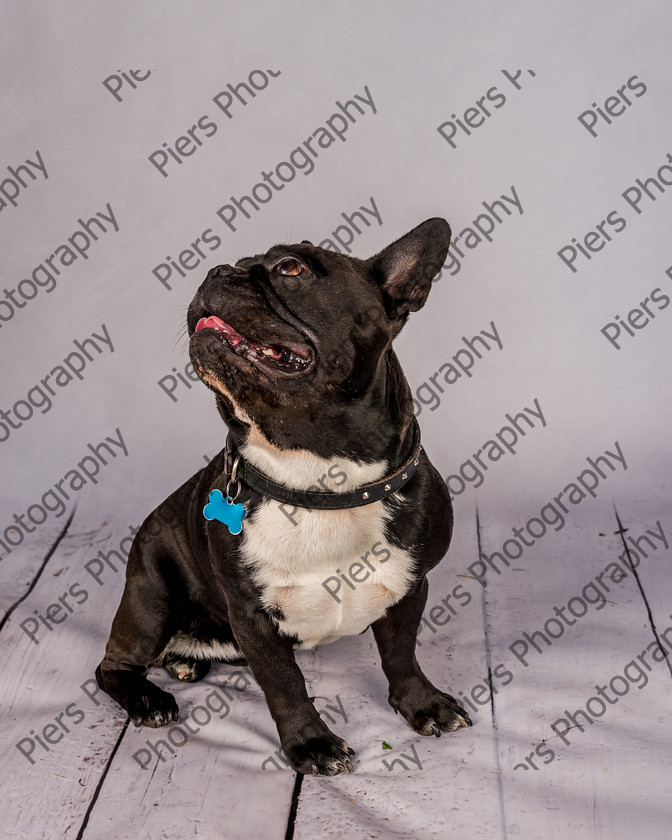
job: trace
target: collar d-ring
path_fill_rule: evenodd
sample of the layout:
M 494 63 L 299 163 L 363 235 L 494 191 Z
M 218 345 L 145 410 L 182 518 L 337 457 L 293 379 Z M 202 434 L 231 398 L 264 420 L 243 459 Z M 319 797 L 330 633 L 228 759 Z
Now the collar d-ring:
M 240 480 L 237 476 L 239 463 L 241 458 L 240 454 L 237 454 L 234 460 L 230 476 L 226 485 L 226 495 L 235 501 L 240 492 L 241 486 Z M 234 484 L 235 486 L 235 492 L 232 492 Z

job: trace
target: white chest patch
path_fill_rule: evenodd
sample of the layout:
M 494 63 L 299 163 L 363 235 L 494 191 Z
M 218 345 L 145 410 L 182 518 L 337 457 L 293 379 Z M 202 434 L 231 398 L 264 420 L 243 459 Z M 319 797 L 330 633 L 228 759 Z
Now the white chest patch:
M 348 510 L 314 511 L 281 504 L 274 500 L 267 500 L 244 525 L 241 552 L 255 581 L 261 587 L 264 606 L 278 612 L 279 633 L 299 638 L 302 649 L 334 641 L 342 636 L 358 634 L 379 618 L 406 593 L 413 578 L 414 561 L 408 553 L 390 544 L 383 535 L 387 514 L 380 502 Z M 384 476 L 387 463 L 361 465 L 343 458 L 335 464 L 306 452 L 273 452 L 248 444 L 243 455 L 274 479 L 296 489 L 331 489 L 344 492 Z

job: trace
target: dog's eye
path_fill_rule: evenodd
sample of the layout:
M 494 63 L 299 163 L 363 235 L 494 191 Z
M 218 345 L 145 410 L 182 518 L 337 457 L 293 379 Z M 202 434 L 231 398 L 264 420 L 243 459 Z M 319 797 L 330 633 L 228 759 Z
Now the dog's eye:
M 275 268 L 278 273 L 287 276 L 296 276 L 302 273 L 303 267 L 296 259 L 288 258 L 281 261 Z

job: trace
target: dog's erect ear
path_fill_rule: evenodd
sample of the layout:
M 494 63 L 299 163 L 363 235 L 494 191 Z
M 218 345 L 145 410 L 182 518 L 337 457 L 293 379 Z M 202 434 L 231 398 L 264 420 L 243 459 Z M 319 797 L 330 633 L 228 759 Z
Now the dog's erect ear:
M 450 227 L 444 219 L 434 217 L 424 222 L 371 258 L 367 262 L 369 270 L 382 290 L 388 315 L 392 318 L 405 318 L 409 312 L 418 310 L 424 305 L 430 290 L 432 281 L 443 265 L 447 256 L 451 234 Z

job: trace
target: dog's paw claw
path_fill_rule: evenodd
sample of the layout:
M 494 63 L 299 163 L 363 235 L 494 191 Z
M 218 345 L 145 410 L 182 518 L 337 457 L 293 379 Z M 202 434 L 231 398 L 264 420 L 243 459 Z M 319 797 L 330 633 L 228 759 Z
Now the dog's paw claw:
M 179 708 L 173 696 L 150 683 L 151 688 L 138 697 L 134 698 L 129 709 L 129 716 L 136 727 L 143 726 L 158 728 L 178 719 Z
M 410 691 L 404 696 L 391 699 L 391 703 L 396 710 L 400 711 L 415 731 L 422 735 L 440 737 L 443 732 L 453 732 L 458 729 L 471 726 L 472 722 L 467 713 L 457 702 L 454 698 L 430 686 L 425 685 Z
M 327 731 L 326 735 L 315 736 L 307 739 L 301 743 L 284 747 L 285 754 L 294 768 L 298 772 L 306 774 L 333 776 L 346 771 L 352 773 L 354 770 L 350 756 L 355 752 L 348 746 L 346 742 Z
M 337 762 L 335 768 L 338 772 L 342 772 L 346 771 L 350 773 L 354 772 L 351 762 L 348 760 L 345 761 Z

